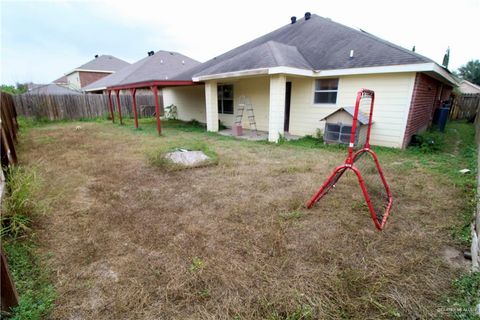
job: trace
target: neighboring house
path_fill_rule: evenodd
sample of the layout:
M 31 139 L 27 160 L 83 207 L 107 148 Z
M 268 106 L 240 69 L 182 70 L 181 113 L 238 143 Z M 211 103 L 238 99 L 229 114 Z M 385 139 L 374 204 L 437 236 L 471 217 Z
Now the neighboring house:
M 60 85 L 53 83 L 49 83 L 51 84 L 33 84 L 29 85 L 29 89 L 28 90 L 25 94 L 36 95 L 63 95 L 70 94 L 79 95 L 83 93 L 81 92 L 76 90 L 70 89 Z
M 63 76 L 53 81 L 52 83 L 66 87 L 68 86 L 68 81 L 67 76 Z
M 459 87 L 459 91 L 464 94 L 479 94 L 480 92 L 480 86 L 477 85 L 470 82 L 466 80 L 462 80 L 460 83 Z
M 357 91 L 362 88 L 375 90 L 376 98 L 371 140 L 372 144 L 401 148 L 408 144 L 412 135 L 425 129 L 430 124 L 435 108 L 450 96 L 452 87 L 458 85 L 449 71 L 428 58 L 374 36 L 364 31 L 353 29 L 319 16 L 307 13 L 304 18 L 297 20 L 292 17 L 291 23 L 175 76 L 170 80 L 181 81 L 193 80 L 196 86 L 168 87 L 163 89 L 164 105 L 176 104 L 179 118 L 185 120 L 195 119 L 206 123 L 209 131 L 219 131 L 219 121 L 228 127 L 233 124 L 239 96 L 246 95 L 252 101 L 258 130 L 268 131 L 268 140 L 275 141 L 286 132 L 295 135 L 315 134 L 317 128 L 324 130 L 325 121 L 319 121 L 339 108 L 354 106 Z M 248 121 L 244 119 L 243 127 L 248 128 Z
M 130 65 L 129 63 L 110 55 L 95 55 L 94 59 L 74 69 L 62 77 L 52 82 L 54 83 L 66 86 L 72 89 L 78 90 L 98 80 L 116 72 Z
M 146 87 L 150 92 L 148 82 L 159 81 L 163 80 L 168 81 L 170 77 L 200 64 L 200 62 L 177 52 L 173 52 L 160 50 L 156 52 L 149 52 L 148 56 L 128 66 L 117 72 L 92 83 L 83 88 L 84 91 L 92 93 L 103 93 L 107 88 L 120 87 L 124 87 L 141 88 L 137 84 L 148 83 Z

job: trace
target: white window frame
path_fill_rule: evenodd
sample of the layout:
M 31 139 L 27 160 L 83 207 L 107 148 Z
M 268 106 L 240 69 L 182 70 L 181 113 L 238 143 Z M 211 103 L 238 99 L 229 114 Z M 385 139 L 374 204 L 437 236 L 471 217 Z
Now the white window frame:
M 316 105 L 330 105 L 328 106 L 336 105 L 338 100 L 338 96 L 340 84 L 340 78 L 336 77 L 334 78 L 320 78 L 314 79 L 313 84 L 313 104 Z M 335 102 L 315 102 L 315 94 L 317 93 L 321 93 L 323 92 L 336 92 L 337 94 Z M 316 85 L 317 81 L 328 80 L 333 80 L 336 79 L 337 81 L 337 89 L 335 90 L 317 90 L 316 88 L 317 86 Z

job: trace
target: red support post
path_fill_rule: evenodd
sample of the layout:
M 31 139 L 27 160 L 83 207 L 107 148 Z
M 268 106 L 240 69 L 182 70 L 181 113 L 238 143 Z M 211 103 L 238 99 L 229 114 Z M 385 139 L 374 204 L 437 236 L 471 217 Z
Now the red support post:
M 131 88 L 133 89 L 130 89 L 132 95 L 133 103 L 133 111 L 135 123 L 135 126 L 138 130 L 138 115 L 137 111 L 136 96 L 136 88 Z
M 122 112 L 120 98 L 120 90 L 117 90 L 116 93 L 117 102 L 119 115 L 119 120 L 121 125 L 123 124 L 122 117 Z
M 111 90 L 107 90 L 108 98 L 108 103 L 110 114 L 111 115 L 112 123 L 114 123 L 114 112 L 113 107 L 111 94 Z
M 158 97 L 158 90 L 157 86 L 152 86 L 151 89 L 153 93 L 155 101 L 155 108 L 157 123 L 157 129 L 159 136 L 161 133 L 161 128 L 160 113 L 160 109 Z

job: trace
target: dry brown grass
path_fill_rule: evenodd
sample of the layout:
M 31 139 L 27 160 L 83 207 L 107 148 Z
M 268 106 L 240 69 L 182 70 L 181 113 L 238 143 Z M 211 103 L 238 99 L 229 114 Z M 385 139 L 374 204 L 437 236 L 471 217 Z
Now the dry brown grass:
M 383 164 L 396 200 L 385 232 L 377 232 L 363 204 L 355 178 L 350 175 L 313 210 L 305 210 L 304 205 L 330 172 L 344 157 L 344 152 L 305 149 L 230 140 L 200 133 L 166 130 L 163 137 L 105 124 L 88 123 L 75 132 L 75 124 L 52 125 L 31 130 L 22 137 L 21 148 L 22 162 L 35 167 L 43 182 L 42 199 L 49 201 L 50 211 L 38 221 L 37 229 L 43 251 L 52 253 L 49 263 L 55 272 L 54 283 L 59 295 L 52 317 L 58 319 L 337 319 L 442 318 L 437 309 L 451 289 L 450 282 L 460 272 L 441 257 L 446 246 L 453 246 L 449 230 L 461 205 L 455 200 L 459 191 L 439 177 L 419 167 L 409 168 L 393 163 Z M 203 141 L 218 154 L 218 166 L 171 172 L 167 172 L 149 165 L 146 155 L 152 149 L 186 141 Z

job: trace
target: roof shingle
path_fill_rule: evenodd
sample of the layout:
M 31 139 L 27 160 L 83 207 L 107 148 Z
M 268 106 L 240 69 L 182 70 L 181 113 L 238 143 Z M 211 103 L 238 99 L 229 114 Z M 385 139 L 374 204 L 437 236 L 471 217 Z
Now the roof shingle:
M 374 36 L 366 32 L 354 29 L 313 14 L 309 20 L 299 19 L 295 24 L 289 24 L 212 59 L 186 72 L 178 74 L 174 78 L 178 80 L 190 79 L 195 76 L 209 75 L 228 72 L 246 70 L 254 68 L 265 68 L 277 66 L 293 67 L 311 70 L 324 70 L 409 64 L 432 62 L 430 59 Z M 354 50 L 354 57 L 350 58 L 350 50 Z
M 189 69 L 200 64 L 201 63 L 182 54 L 176 52 L 158 51 L 154 55 L 146 57 L 130 65 L 115 73 L 101 79 L 86 86 L 83 90 L 90 91 L 97 89 L 102 89 L 108 87 L 151 81 L 168 80 L 173 76 L 178 73 Z
M 116 72 L 129 65 L 130 63 L 110 55 L 101 55 L 75 69 L 95 70 L 104 71 L 112 71 Z

